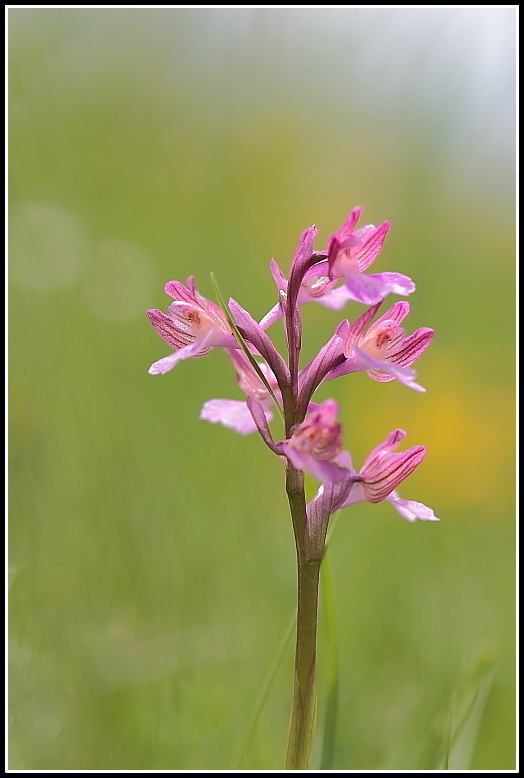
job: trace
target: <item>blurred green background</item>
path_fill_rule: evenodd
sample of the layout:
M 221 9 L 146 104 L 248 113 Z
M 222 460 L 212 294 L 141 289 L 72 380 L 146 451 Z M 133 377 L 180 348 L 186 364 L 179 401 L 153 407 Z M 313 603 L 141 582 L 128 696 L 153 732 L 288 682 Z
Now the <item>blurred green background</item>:
M 195 274 L 201 294 L 213 298 L 208 271 L 214 271 L 222 289 L 259 318 L 274 304 L 275 292 L 266 266 L 273 256 L 286 272 L 301 230 L 316 222 L 319 250 L 355 204 L 364 207 L 362 223 L 393 222 L 374 272 L 395 269 L 418 283 L 406 328 L 435 327 L 435 342 L 416 365 L 425 395 L 354 374 L 320 388 L 318 398 L 334 397 L 341 406 L 345 443 L 357 464 L 396 426 L 408 431 L 407 445 L 426 444 L 426 461 L 399 492 L 433 507 L 441 523 L 408 525 L 387 504 L 358 506 L 343 513 L 330 551 L 339 627 L 340 707 L 334 770 L 433 769 L 451 694 L 467 677 L 479 656 L 496 656 L 496 670 L 469 768 L 514 769 L 515 554 L 514 547 L 514 8 L 470 8 L 198 9 L 13 9 L 9 10 L 10 234 L 10 768 L 23 769 L 234 770 L 249 715 L 295 603 L 295 557 L 280 463 L 254 435 L 246 438 L 198 419 L 200 404 L 212 397 L 241 398 L 223 353 L 184 362 L 163 378 L 147 375 L 149 364 L 170 352 L 144 317 L 146 308 L 167 309 L 163 283 Z M 246 757 L 247 769 L 282 768 L 292 689 L 290 648 L 272 690 Z M 304 307 L 305 360 L 328 338 L 341 315 L 313 305 Z M 325 657 L 321 614 L 319 685 L 321 722 Z M 352 320 L 364 309 L 353 302 L 343 313 Z

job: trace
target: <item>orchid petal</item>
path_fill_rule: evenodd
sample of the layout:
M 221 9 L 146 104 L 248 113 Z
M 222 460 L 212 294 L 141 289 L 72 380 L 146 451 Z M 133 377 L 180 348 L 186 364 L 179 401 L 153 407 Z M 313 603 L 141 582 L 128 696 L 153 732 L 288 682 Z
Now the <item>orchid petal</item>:
M 400 498 L 397 492 L 395 490 L 385 498 L 385 502 L 389 502 L 399 514 L 403 518 L 411 522 L 418 520 L 429 521 L 440 521 L 431 508 L 419 502 Z M 366 498 L 362 484 L 357 482 L 352 487 L 346 499 L 340 504 L 334 503 L 333 511 L 351 506 L 359 503 L 366 502 Z M 328 487 L 330 484 L 323 484 L 319 490 L 315 496 L 314 500 L 318 498 L 320 504 L 316 510 L 319 511 L 323 508 L 322 501 L 322 495 L 318 495 L 323 486 Z
M 358 206 L 352 209 L 346 220 L 342 226 L 336 234 L 341 243 L 352 234 L 357 223 L 360 217 L 362 211 L 362 207 Z
M 373 467 L 376 463 L 381 461 L 384 457 L 392 452 L 406 436 L 407 434 L 403 429 L 396 429 L 387 435 L 386 439 L 372 450 L 366 458 L 362 467 L 361 472 L 365 470 L 368 467 Z
M 364 477 L 363 487 L 368 501 L 374 503 L 382 501 L 404 480 L 409 476 L 422 461 L 425 455 L 425 446 L 415 446 L 401 453 L 391 454 L 382 460 L 361 469 L 360 475 Z
M 208 331 L 203 338 L 182 348 L 170 355 L 152 364 L 147 372 L 152 375 L 164 374 L 174 368 L 178 362 L 191 357 L 205 356 L 209 353 L 210 349 L 206 347 L 208 342 L 212 339 L 213 333 Z
M 359 272 L 350 272 L 345 275 L 345 287 L 351 299 L 355 301 L 369 305 L 382 301 L 389 291 L 387 284 L 383 283 L 382 279 L 378 276 L 363 274 Z
M 422 354 L 432 341 L 434 334 L 433 329 L 427 328 L 420 328 L 413 333 L 402 340 L 397 347 L 388 352 L 388 360 L 394 361 L 398 365 L 405 367 L 410 365 Z
M 439 521 L 440 519 L 436 517 L 432 509 L 422 503 L 414 501 L 401 499 L 396 492 L 392 492 L 386 499 L 404 519 L 413 522 L 417 520 L 430 521 Z
M 369 305 L 376 303 L 384 299 L 388 294 L 392 293 L 400 295 L 406 295 L 412 293 L 415 289 L 414 283 L 406 276 L 396 273 L 364 274 L 357 272 L 352 272 L 345 275 L 345 287 L 347 291 L 349 299 Z
M 229 334 L 223 333 L 218 337 L 218 343 L 215 342 L 213 345 L 218 346 L 225 349 L 232 349 L 239 350 L 239 346 L 238 342 L 234 336 Z
M 285 442 L 276 445 L 278 445 L 282 453 L 284 453 L 296 469 L 305 470 L 314 478 L 321 481 L 332 481 L 338 483 L 344 480 L 348 476 L 348 471 L 334 462 L 325 460 L 320 460 L 308 453 L 299 451 L 290 446 Z
M 313 252 L 313 257 L 317 258 L 317 262 L 315 263 L 304 272 L 303 281 L 315 276 L 323 276 L 327 277 L 329 272 L 329 265 L 328 261 L 324 252 Z
M 341 427 L 336 421 L 338 410 L 337 402 L 329 398 L 307 415 L 304 421 L 292 428 L 291 435 L 288 439 L 277 444 L 279 451 L 286 456 L 294 467 L 309 472 L 312 476 L 321 480 L 327 480 L 339 481 L 347 476 L 347 467 L 339 461 L 341 442 Z
M 380 252 L 391 223 L 387 221 L 370 231 L 363 244 L 359 248 L 352 250 L 352 256 L 357 262 L 361 272 L 368 268 L 374 261 Z
M 280 303 L 277 303 L 259 322 L 259 327 L 263 330 L 265 330 L 279 319 L 282 315 L 282 308 Z
M 183 332 L 179 326 L 175 326 L 173 319 L 157 309 L 151 309 L 147 311 L 148 319 L 156 331 L 168 345 L 175 349 L 180 349 L 188 344 L 188 340 L 192 338 L 190 334 Z
M 329 261 L 330 272 L 342 244 L 347 244 L 359 219 L 362 209 L 361 207 L 355 207 L 349 214 L 341 228 L 335 233 L 329 237 L 327 244 L 327 250 Z
M 165 374 L 171 370 L 180 360 L 185 358 L 184 356 L 180 357 L 180 352 L 192 348 L 193 344 L 173 353 L 172 354 L 153 363 L 148 370 L 148 374 L 153 375 Z M 188 354 L 188 356 L 193 356 L 192 354 Z
M 387 287 L 387 293 L 395 294 L 401 296 L 412 294 L 416 290 L 416 286 L 412 279 L 407 276 L 400 273 L 386 271 L 378 274 L 372 274 L 368 277 L 380 278 L 385 287 Z
M 358 342 L 360 338 L 369 326 L 369 324 L 381 305 L 380 301 L 363 312 L 350 326 L 346 340 L 345 351 L 346 356 L 350 356 L 354 345 Z
M 410 309 L 409 303 L 406 301 L 397 301 L 383 314 L 372 324 L 373 328 L 381 325 L 385 322 L 392 322 L 399 325 L 409 313 Z
M 343 285 L 341 286 L 327 291 L 323 296 L 316 298 L 316 301 L 328 308 L 335 310 L 341 310 L 349 300 L 353 299 L 349 290 Z
M 191 276 L 186 279 L 186 286 L 178 281 L 171 281 L 166 283 L 164 287 L 164 292 L 176 301 L 182 301 L 194 305 L 197 301 L 194 283 L 194 277 Z
M 257 428 L 246 402 L 226 399 L 213 399 L 204 403 L 201 409 L 199 418 L 212 423 L 219 423 L 228 428 L 232 429 L 240 434 L 245 435 L 255 432 Z M 270 411 L 263 411 L 269 420 L 273 417 Z
M 401 383 L 410 388 L 420 392 L 426 392 L 425 388 L 415 382 L 416 372 L 409 368 L 399 366 L 389 361 L 374 359 L 356 346 L 354 352 L 357 362 L 361 365 L 360 369 L 366 370 L 372 379 L 379 381 L 390 381 L 396 379 Z M 378 375 L 375 371 L 379 371 Z

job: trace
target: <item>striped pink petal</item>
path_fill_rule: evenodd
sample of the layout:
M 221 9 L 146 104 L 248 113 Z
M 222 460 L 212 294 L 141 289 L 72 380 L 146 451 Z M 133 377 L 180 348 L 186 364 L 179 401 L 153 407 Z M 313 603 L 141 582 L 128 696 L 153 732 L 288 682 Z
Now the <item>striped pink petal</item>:
M 389 222 L 385 221 L 375 229 L 372 224 L 367 227 L 372 227 L 361 246 L 356 247 L 350 250 L 351 257 L 356 260 L 361 272 L 367 269 L 374 261 L 380 252 L 382 248 L 385 238 L 390 226 Z M 356 235 L 361 231 L 356 231 Z
M 372 503 L 376 503 L 385 499 L 404 479 L 408 477 L 425 457 L 425 446 L 415 446 L 401 453 L 393 453 L 376 464 L 363 467 L 360 473 L 364 478 L 362 483 L 367 500 Z
M 409 366 L 422 354 L 432 341 L 435 332 L 429 328 L 420 328 L 396 344 L 388 346 L 386 359 L 400 366 Z
M 368 327 L 373 317 L 378 310 L 381 304 L 380 301 L 367 309 L 350 326 L 345 343 L 344 350 L 346 357 L 350 357 L 352 354 L 353 348 L 359 341 L 361 337 Z

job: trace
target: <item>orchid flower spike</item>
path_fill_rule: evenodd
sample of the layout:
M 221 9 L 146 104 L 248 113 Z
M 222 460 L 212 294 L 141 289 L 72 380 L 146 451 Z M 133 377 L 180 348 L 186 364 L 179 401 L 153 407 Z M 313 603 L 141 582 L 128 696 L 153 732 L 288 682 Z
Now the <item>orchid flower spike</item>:
M 249 434 L 256 431 L 257 427 L 246 401 L 223 399 L 211 399 L 202 406 L 200 413 L 200 418 L 213 423 L 219 423 L 243 435 Z M 262 408 L 267 423 L 272 420 L 274 414 L 269 410 L 274 404 L 273 398 L 246 356 L 240 349 L 224 349 L 231 360 L 235 372 L 237 384 L 247 397 L 251 397 L 259 403 Z M 278 398 L 280 394 L 276 378 L 266 362 L 258 362 L 259 366 L 269 384 Z
M 370 307 L 350 325 L 344 346 L 345 362 L 328 373 L 327 380 L 352 372 L 365 371 L 375 381 L 384 382 L 396 380 L 417 391 L 424 392 L 424 388 L 415 382 L 416 372 L 408 367 L 424 352 L 433 339 L 434 331 L 429 328 L 420 328 L 407 337 L 404 330 L 399 325 L 409 312 L 409 304 L 404 301 L 396 303 L 370 326 L 370 322 L 379 307 L 380 303 Z
M 317 480 L 342 481 L 348 474 L 347 469 L 334 462 L 341 452 L 341 427 L 336 421 L 338 406 L 334 400 L 328 399 L 307 415 L 305 420 L 293 429 L 290 438 L 276 445 L 280 452 L 284 454 L 295 468 L 307 471 Z
M 236 344 L 225 316 L 218 306 L 202 297 L 195 288 L 193 276 L 186 280 L 186 286 L 176 281 L 169 281 L 163 289 L 174 301 L 169 305 L 167 315 L 156 309 L 148 310 L 147 315 L 156 332 L 176 351 L 170 355 L 152 364 L 148 372 L 153 375 L 166 373 L 180 361 L 187 358 L 205 356 L 215 347 L 232 347 Z

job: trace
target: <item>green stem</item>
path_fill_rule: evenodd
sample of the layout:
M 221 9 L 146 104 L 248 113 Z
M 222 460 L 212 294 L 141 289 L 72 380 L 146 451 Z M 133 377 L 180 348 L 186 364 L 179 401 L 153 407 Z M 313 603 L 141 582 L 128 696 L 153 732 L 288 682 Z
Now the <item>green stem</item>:
M 302 770 L 308 769 L 316 719 L 316 644 L 319 576 L 321 559 L 309 556 L 306 526 L 306 508 L 303 472 L 288 466 L 286 487 L 293 523 L 296 544 L 298 577 L 296 646 L 295 655 L 294 687 L 290 726 L 285 765 L 286 769 Z

